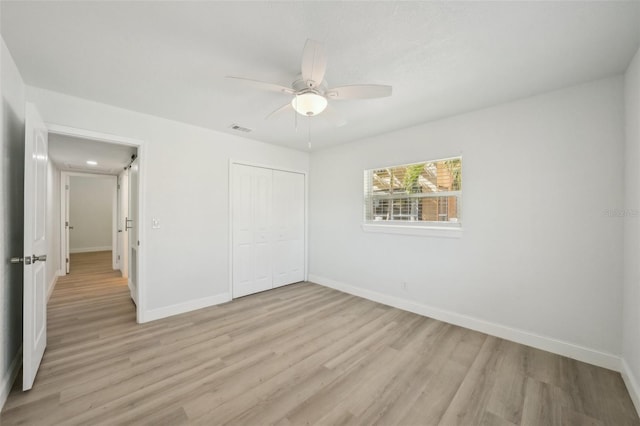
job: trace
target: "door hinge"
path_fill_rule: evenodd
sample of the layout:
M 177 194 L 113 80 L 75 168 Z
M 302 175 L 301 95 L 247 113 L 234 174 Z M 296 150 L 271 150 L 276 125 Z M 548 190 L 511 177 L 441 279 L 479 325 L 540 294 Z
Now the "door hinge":
M 138 239 L 137 244 L 139 246 L 140 246 L 140 242 Z
M 67 221 L 65 221 L 65 227 L 69 227 L 69 222 Z
M 121 185 L 119 184 L 117 184 L 117 189 L 121 189 Z
M 69 258 L 66 258 L 66 263 L 69 263 Z
M 65 189 L 68 190 L 69 190 L 69 185 L 65 185 Z
M 120 255 L 117 255 L 117 259 L 119 262 L 120 258 Z

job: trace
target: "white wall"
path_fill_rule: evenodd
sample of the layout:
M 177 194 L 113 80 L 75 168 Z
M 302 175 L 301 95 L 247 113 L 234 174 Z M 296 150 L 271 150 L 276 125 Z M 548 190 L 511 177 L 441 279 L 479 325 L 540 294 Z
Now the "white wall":
M 623 340 L 624 377 L 638 411 L 640 412 L 640 168 L 640 49 L 635 56 L 625 75 L 625 98 L 626 126 L 625 165 L 624 254 L 624 297 Z
M 25 86 L 14 62 L 3 40 L 0 37 L 0 96 L 2 101 L 0 105 L 0 146 L 2 154 L 2 164 L 0 175 L 0 186 L 2 193 L 2 201 L 0 211 L 0 274 L 2 278 L 0 295 L 0 410 L 4 403 L 9 390 L 21 364 L 20 351 L 22 343 L 22 285 L 23 269 L 22 265 L 11 265 L 8 260 L 13 256 L 23 256 L 23 224 L 24 150 L 24 128 Z
M 146 233 L 146 240 L 140 242 L 144 253 L 143 266 L 146 270 L 146 304 L 143 308 L 149 319 L 225 300 L 229 297 L 229 246 L 228 179 L 229 159 L 244 160 L 289 169 L 308 170 L 308 154 L 214 131 L 35 88 L 28 88 L 28 98 L 37 105 L 46 122 L 139 139 L 145 142 L 141 167 L 146 167 L 146 186 L 142 189 L 145 212 L 141 225 Z M 160 229 L 151 229 L 151 218 L 160 220 Z
M 310 279 L 387 300 L 456 323 L 617 368 L 621 344 L 622 271 L 622 219 L 605 216 L 605 210 L 622 207 L 623 120 L 622 77 L 615 77 L 409 128 L 314 153 L 311 157 L 310 186 Z M 463 153 L 463 237 L 453 239 L 366 233 L 362 231 L 363 169 L 441 158 Z M 401 290 L 401 281 L 408 282 L 407 291 Z
M 70 253 L 107 250 L 112 250 L 113 238 L 113 206 L 116 181 L 114 176 L 94 177 L 70 176 L 69 223 L 74 228 L 70 232 Z

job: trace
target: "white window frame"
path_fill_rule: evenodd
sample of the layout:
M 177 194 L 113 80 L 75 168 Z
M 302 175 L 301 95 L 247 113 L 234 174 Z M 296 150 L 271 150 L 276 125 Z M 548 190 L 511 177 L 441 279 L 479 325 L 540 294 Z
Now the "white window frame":
M 363 193 L 363 218 L 362 229 L 366 232 L 434 237 L 451 238 L 462 238 L 462 221 L 454 222 L 424 221 L 407 221 L 389 220 L 379 221 L 367 219 L 368 212 L 371 207 L 372 196 L 367 192 L 371 184 L 371 176 L 373 171 L 383 168 L 395 168 L 414 164 L 427 163 L 432 163 L 455 159 L 463 160 L 461 155 L 417 162 L 378 167 L 364 170 L 365 187 Z M 462 215 L 462 190 L 459 191 L 439 192 L 429 196 L 405 194 L 400 194 L 387 198 L 434 198 L 452 196 L 457 196 L 457 207 L 460 218 Z

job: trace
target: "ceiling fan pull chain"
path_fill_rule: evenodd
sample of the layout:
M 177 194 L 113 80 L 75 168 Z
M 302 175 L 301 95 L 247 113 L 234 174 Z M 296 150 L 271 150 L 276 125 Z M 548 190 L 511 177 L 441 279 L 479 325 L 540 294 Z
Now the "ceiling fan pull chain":
M 308 121 L 308 148 L 311 149 L 311 118 L 309 115 L 307 119 Z

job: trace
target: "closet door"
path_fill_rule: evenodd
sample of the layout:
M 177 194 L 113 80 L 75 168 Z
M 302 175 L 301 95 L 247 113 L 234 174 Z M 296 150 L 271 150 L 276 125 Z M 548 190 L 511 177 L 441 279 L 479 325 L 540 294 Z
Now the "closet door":
M 303 174 L 273 170 L 273 232 L 274 236 L 273 251 L 273 286 L 276 287 L 297 282 L 304 280 L 305 243 L 304 239 L 305 221 L 305 183 Z
M 233 281 L 233 298 L 238 297 L 270 289 L 272 288 L 271 214 L 272 198 L 272 170 L 235 164 L 232 167 L 233 186 L 232 191 L 232 215 L 233 227 L 232 231 Z

